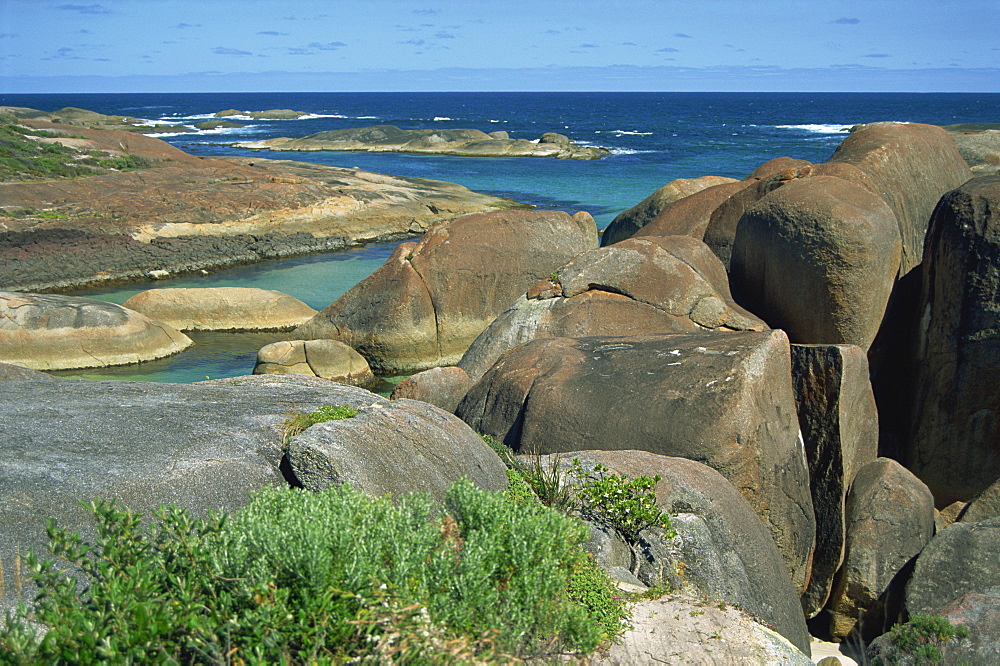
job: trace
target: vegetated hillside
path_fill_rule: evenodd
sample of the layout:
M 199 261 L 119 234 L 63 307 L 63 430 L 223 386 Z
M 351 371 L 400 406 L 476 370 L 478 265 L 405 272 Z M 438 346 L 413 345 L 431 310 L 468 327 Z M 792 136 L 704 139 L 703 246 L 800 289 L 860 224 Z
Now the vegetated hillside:
M 18 124 L 13 117 L 0 116 L 0 182 L 15 182 L 73 178 L 146 168 L 154 165 L 150 159 L 130 154 L 116 154 L 79 145 L 74 148 L 73 143 L 80 143 L 77 137 L 68 137 L 49 131 L 34 129 Z

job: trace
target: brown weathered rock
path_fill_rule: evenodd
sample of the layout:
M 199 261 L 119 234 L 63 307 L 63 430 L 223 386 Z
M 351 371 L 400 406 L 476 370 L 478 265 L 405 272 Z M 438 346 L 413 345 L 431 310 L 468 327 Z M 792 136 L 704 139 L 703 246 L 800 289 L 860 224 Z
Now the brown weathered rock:
M 924 235 L 932 213 L 942 195 L 972 178 L 972 173 L 949 135 L 940 127 L 920 124 L 874 123 L 857 129 L 847 136 L 831 158 L 829 162 L 845 162 L 858 167 L 871 178 L 881 196 L 894 212 L 897 219 L 903 254 L 897 275 L 902 276 L 920 264 L 924 245 Z
M 312 425 L 288 443 L 288 459 L 292 472 L 307 490 L 321 490 L 332 485 L 348 482 L 356 489 L 375 497 L 421 492 L 440 500 L 453 483 L 464 477 L 483 490 L 498 491 L 507 488 L 506 466 L 475 432 L 454 416 L 430 404 L 411 400 L 401 399 L 360 408 L 356 416 Z
M 346 345 L 333 340 L 281 341 L 269 344 L 259 350 L 253 374 L 283 374 L 287 373 L 321 377 L 340 383 L 365 387 L 371 386 L 377 381 L 368 364 L 361 355 Z
M 736 182 L 735 179 L 715 176 L 704 176 L 699 178 L 688 179 L 684 178 L 674 180 L 655 191 L 640 203 L 616 216 L 602 234 L 601 247 L 607 246 L 630 237 L 652 220 L 668 206 L 679 200 L 709 187 L 725 183 Z
M 898 463 L 888 458 L 880 458 L 860 469 L 846 501 L 847 539 L 844 563 L 838 574 L 829 605 L 831 635 L 838 640 L 848 636 L 861 614 L 865 615 L 865 640 L 869 639 L 888 628 L 895 616 L 894 608 L 886 608 L 887 601 L 884 595 L 893 579 L 930 540 L 934 530 L 933 498 L 924 484 Z
M 182 331 L 199 330 L 217 331 L 288 330 L 310 319 L 317 311 L 301 301 L 279 291 L 238 287 L 218 287 L 214 288 L 172 288 L 147 290 L 134 295 L 125 302 L 124 306 Z
M 610 246 L 581 253 L 556 272 L 558 289 L 549 293 L 538 285 L 493 322 L 473 343 L 459 364 L 473 379 L 477 379 L 508 349 L 538 337 L 576 337 L 618 335 L 638 335 L 707 330 L 769 330 L 767 324 L 735 304 L 730 294 L 725 269 L 704 243 L 687 236 L 630 238 Z
M 830 595 L 834 577 L 843 562 L 845 543 L 845 502 L 848 491 L 858 471 L 878 456 L 878 417 L 873 393 L 868 377 L 868 362 L 862 349 L 852 346 L 792 345 L 792 374 L 800 426 L 809 467 L 811 492 L 816 520 L 816 545 L 808 587 L 802 597 L 802 607 L 808 617 L 813 617 L 821 611 Z
M 479 432 L 492 435 L 520 452 L 554 453 L 584 449 L 605 450 L 641 449 L 662 455 L 688 458 L 712 466 L 736 486 L 770 528 L 799 593 L 805 588 L 815 532 L 804 452 L 798 434 L 791 380 L 789 344 L 783 331 L 760 333 L 701 333 L 630 337 L 537 339 L 507 352 L 470 390 L 455 412 Z
M 399 383 L 393 391 L 390 398 L 394 400 L 403 398 L 428 402 L 449 412 L 454 413 L 459 403 L 472 383 L 469 377 L 463 369 L 455 366 L 446 366 L 426 370 L 413 375 Z
M 571 217 L 563 212 L 525 211 L 508 212 L 471 215 L 434 228 L 417 243 L 402 243 L 384 265 L 320 313 L 293 332 L 296 337 L 338 339 L 359 351 L 379 374 L 398 374 L 456 363 L 474 339 L 521 294 L 540 279 L 554 271 L 578 253 L 597 246 L 594 218 L 583 212 Z
M 790 182 L 769 193 L 744 214 L 737 229 L 733 248 L 731 279 L 737 301 L 772 324 L 785 330 L 795 343 L 858 345 L 867 351 L 879 329 L 894 282 L 900 255 L 900 241 L 892 210 L 876 195 L 843 179 L 824 175 Z
M 930 487 L 940 508 L 956 500 L 969 500 L 1000 478 L 1000 392 L 996 389 L 1000 363 L 1000 318 L 997 311 L 997 294 L 1000 289 L 1000 176 L 979 177 L 943 197 L 928 230 L 920 310 L 921 320 L 917 336 L 915 394 L 907 466 Z
M 757 180 L 743 180 L 715 185 L 679 200 L 666 207 L 648 223 L 635 233 L 635 237 L 648 236 L 663 236 L 680 235 L 702 240 L 716 210 L 733 195 L 757 184 Z
M 747 176 L 747 180 L 752 179 L 761 180 L 769 178 L 789 169 L 794 169 L 806 167 L 810 165 L 808 161 L 796 158 L 784 157 L 778 157 L 770 160 L 757 167 L 752 173 Z
M 171 327 L 115 304 L 85 298 L 0 291 L 0 362 L 37 370 L 48 370 L 110 366 L 137 363 L 174 354 L 193 344 L 189 338 Z
M 967 504 L 958 516 L 958 520 L 962 522 L 975 522 L 1000 518 L 1000 477 L 998 480 L 978 495 Z

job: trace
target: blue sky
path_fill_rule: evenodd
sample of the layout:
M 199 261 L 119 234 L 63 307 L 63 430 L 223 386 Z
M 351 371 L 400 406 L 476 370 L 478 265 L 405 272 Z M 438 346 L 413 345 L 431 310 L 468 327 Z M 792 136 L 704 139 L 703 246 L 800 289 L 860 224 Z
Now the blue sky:
M 503 90 L 936 91 L 1000 92 L 1000 0 L 683 0 L 259 0 L 0 0 L 0 92 L 314 91 Z

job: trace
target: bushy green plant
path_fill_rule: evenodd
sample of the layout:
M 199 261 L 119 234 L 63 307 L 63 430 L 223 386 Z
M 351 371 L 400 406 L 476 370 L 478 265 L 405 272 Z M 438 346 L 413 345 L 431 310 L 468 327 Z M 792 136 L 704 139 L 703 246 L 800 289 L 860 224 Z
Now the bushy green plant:
M 618 474 L 610 473 L 607 467 L 599 463 L 589 472 L 584 469 L 579 459 L 574 459 L 570 471 L 578 480 L 573 484 L 582 501 L 584 510 L 590 512 L 620 533 L 629 543 L 636 543 L 641 531 L 653 527 L 661 527 L 669 537 L 674 535 L 669 516 L 661 511 L 657 505 L 653 488 L 662 478 L 658 475 L 651 477 L 642 475 L 632 479 Z
M 580 545 L 587 534 L 584 524 L 538 505 L 519 505 L 462 481 L 451 487 L 442 510 L 425 496 L 373 499 L 342 485 L 317 494 L 293 489 L 269 489 L 254 496 L 247 507 L 233 515 L 198 519 L 177 508 L 160 509 L 152 522 L 104 501 L 92 505 L 98 536 L 92 545 L 50 523 L 51 550 L 69 569 L 29 556 L 29 565 L 39 593 L 33 612 L 22 607 L 0 632 L 0 663 L 317 663 L 360 659 L 380 662 L 467 662 L 476 659 L 542 656 L 562 651 L 590 651 L 619 632 L 627 611 Z
M 947 619 L 940 616 L 918 613 L 914 613 L 906 624 L 898 625 L 889 633 L 889 640 L 901 654 L 913 659 L 916 664 L 941 662 L 942 657 L 939 645 L 955 638 L 966 638 L 970 634 L 964 625 L 952 625 Z M 876 658 L 876 662 L 882 661 Z

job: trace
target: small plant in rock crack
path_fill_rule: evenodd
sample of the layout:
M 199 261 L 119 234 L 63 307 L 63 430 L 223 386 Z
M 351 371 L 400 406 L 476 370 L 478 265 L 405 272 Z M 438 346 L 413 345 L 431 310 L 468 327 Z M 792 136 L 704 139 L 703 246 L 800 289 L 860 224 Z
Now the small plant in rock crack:
M 595 465 L 592 472 L 585 471 L 579 459 L 574 459 L 569 472 L 579 480 L 573 484 L 583 504 L 584 511 L 591 513 L 615 529 L 630 543 L 636 543 L 642 530 L 654 527 L 663 528 L 666 537 L 671 538 L 676 535 L 668 515 L 662 512 L 656 504 L 653 488 L 662 478 L 658 475 L 651 477 L 644 475 L 631 479 L 622 475 L 611 473 L 607 467 L 599 463 Z

